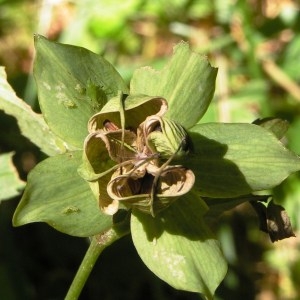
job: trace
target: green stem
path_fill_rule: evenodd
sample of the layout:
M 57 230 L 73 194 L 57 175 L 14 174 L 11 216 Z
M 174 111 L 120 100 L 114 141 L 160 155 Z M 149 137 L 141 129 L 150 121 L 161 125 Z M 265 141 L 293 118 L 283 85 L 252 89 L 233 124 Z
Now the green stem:
M 97 260 L 99 256 L 105 248 L 121 237 L 126 233 L 122 232 L 124 233 L 117 232 L 112 228 L 105 232 L 92 238 L 90 245 L 82 262 L 69 289 L 67 294 L 64 300 L 74 300 L 78 299 L 83 288 Z

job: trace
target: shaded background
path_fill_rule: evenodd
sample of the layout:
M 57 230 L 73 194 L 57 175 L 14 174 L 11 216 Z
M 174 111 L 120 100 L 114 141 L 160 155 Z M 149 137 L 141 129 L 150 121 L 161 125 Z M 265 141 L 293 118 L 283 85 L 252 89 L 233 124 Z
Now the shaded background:
M 70 1 L 56 0 L 33 1 L 16 0 L 0 0 L 0 65 L 4 65 L 8 74 L 8 80 L 20 97 L 33 107 L 35 111 L 39 111 L 34 82 L 31 75 L 32 60 L 34 56 L 33 34 L 38 33 L 56 41 L 82 46 L 105 56 L 129 83 L 134 68 L 146 65 L 161 68 L 172 51 L 173 45 L 182 40 L 189 41 L 193 50 L 207 55 L 213 66 L 219 67 L 215 97 L 211 106 L 201 122 L 215 121 L 224 122 L 251 122 L 258 118 L 274 116 L 288 120 L 291 125 L 284 142 L 292 151 L 300 154 L 300 7 L 298 1 L 286 0 L 142 0 L 119 1 L 103 0 Z M 222 244 L 229 267 L 228 275 L 217 291 L 216 299 L 251 299 L 262 300 L 285 299 L 300 299 L 300 237 L 292 238 L 272 244 L 267 235 L 258 230 L 258 220 L 249 205 L 245 204 L 225 214 L 216 222 L 215 230 Z M 0 299 L 63 299 L 88 245 L 87 240 L 64 235 L 44 224 L 32 224 L 17 228 L 11 226 L 11 217 L 21 197 L 17 197 L 0 203 Z M 176 291 L 155 277 L 141 262 L 132 244 L 129 236 L 108 247 L 100 258 L 82 294 L 82 299 L 201 299 L 197 294 Z M 46 156 L 20 134 L 14 118 L 6 115 L 0 110 L 0 154 L 15 150 L 14 161 L 21 178 L 25 180 L 30 169 Z M 284 206 L 290 216 L 294 230 L 299 237 L 300 221 L 300 176 L 297 172 L 274 191 L 276 201 Z

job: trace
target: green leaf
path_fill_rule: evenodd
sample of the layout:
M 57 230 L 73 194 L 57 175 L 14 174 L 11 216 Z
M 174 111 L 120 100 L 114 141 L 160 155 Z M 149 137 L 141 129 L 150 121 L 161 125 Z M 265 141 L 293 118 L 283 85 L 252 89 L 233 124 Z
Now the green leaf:
M 159 96 L 163 97 L 168 101 L 169 109 L 166 116 L 174 120 L 179 120 L 184 127 L 189 128 L 196 124 L 206 111 L 209 105 L 213 95 L 215 87 L 215 80 L 217 73 L 217 69 L 210 66 L 206 58 L 198 54 L 191 51 L 188 44 L 182 42 L 175 47 L 173 56 L 166 67 L 162 71 L 157 71 L 148 67 L 141 68 L 135 71 L 130 85 L 131 89 L 131 93 L 140 94 L 138 93 L 154 96 Z
M 33 169 L 28 178 L 28 182 L 23 196 L 16 210 L 13 220 L 14 227 L 34 222 L 45 222 L 56 229 L 70 235 L 85 237 L 97 234 L 106 230 L 112 226 L 112 218 L 102 213 L 101 212 L 89 186 L 77 173 L 77 169 L 82 159 L 82 151 L 76 151 L 49 158 L 42 162 Z
M 194 153 L 190 155 L 186 161 L 184 161 L 184 166 L 189 167 L 194 171 L 196 178 L 195 186 L 202 196 L 217 198 L 228 197 L 235 197 L 248 194 L 254 191 L 267 190 L 279 184 L 292 173 L 300 170 L 300 161 L 299 157 L 288 150 L 281 144 L 273 133 L 259 126 L 251 124 L 237 124 L 207 123 L 197 125 L 191 129 L 190 134 L 194 148 Z
M 35 36 L 36 57 L 34 65 L 34 74 L 37 85 L 40 106 L 45 119 L 52 130 L 65 141 L 76 147 L 81 148 L 85 137 L 87 134 L 87 124 L 90 117 L 100 110 L 107 101 L 118 94 L 118 90 L 128 94 L 128 88 L 121 77 L 109 62 L 102 57 L 83 48 L 79 47 L 51 42 L 41 36 Z
M 0 202 L 1 204 L 1 200 L 5 200 L 16 196 L 20 194 L 20 191 L 24 188 L 25 184 L 24 182 L 19 179 L 17 170 L 15 168 L 12 162 L 12 157 L 14 153 L 10 153 L 1 154 L 0 157 Z
M 48 126 L 41 115 L 34 112 L 29 105 L 19 98 L 17 96 L 12 88 L 7 81 L 5 72 L 4 67 L 0 67 L 0 109 L 4 110 L 5 113 L 12 116 L 16 118 L 22 134 L 29 139 L 41 149 L 45 153 L 49 156 L 64 152 L 66 150 L 62 140 L 53 134 L 50 130 Z
M 207 207 L 201 199 L 190 193 L 178 200 L 155 218 L 141 213 L 136 210 L 133 211 L 131 221 L 131 227 L 133 242 L 141 258 L 150 270 L 163 280 L 175 288 L 183 290 L 202 293 L 211 299 L 216 288 L 224 278 L 227 268 L 226 263 L 221 252 L 219 242 L 215 239 L 203 220 L 203 215 L 206 211 Z

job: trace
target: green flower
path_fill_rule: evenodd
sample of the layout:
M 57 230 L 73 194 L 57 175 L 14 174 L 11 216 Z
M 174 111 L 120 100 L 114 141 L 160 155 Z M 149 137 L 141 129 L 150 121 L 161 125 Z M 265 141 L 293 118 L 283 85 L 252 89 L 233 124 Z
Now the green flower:
M 195 178 L 192 171 L 180 165 L 168 165 L 173 161 L 189 152 L 188 137 L 186 132 L 180 125 L 163 117 L 167 110 L 167 102 L 164 98 L 140 96 L 129 96 L 123 101 L 122 97 L 116 97 L 110 100 L 99 113 L 95 114 L 89 121 L 88 126 L 90 133 L 84 141 L 84 163 L 80 169 L 80 174 L 88 181 L 101 209 L 107 214 L 111 215 L 117 212 L 120 204 L 138 209 L 153 216 L 167 207 L 180 196 L 190 191 L 193 186 Z M 125 104 L 124 111 L 120 106 Z M 122 127 L 122 118 L 125 122 Z M 123 117 L 120 111 L 124 113 Z

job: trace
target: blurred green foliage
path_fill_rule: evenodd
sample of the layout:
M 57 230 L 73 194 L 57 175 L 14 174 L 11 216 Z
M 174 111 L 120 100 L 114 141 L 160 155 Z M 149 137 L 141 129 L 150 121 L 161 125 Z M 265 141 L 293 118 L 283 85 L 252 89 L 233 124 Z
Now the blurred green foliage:
M 33 52 L 33 33 L 37 32 L 58 41 L 82 46 L 103 55 L 116 66 L 123 78 L 130 79 L 134 68 L 148 64 L 159 68 L 170 53 L 174 44 L 181 40 L 188 40 L 194 50 L 207 55 L 212 63 L 219 68 L 216 93 L 211 107 L 201 122 L 217 121 L 224 122 L 251 122 L 258 118 L 274 116 L 290 121 L 290 128 L 284 141 L 292 151 L 300 154 L 300 7 L 296 0 L 273 1 L 269 0 L 175 0 L 136 0 L 124 1 L 92 0 L 64 1 L 0 0 L 0 64 L 6 67 L 8 78 L 18 95 L 39 111 L 36 100 L 35 87 L 30 75 Z M 258 230 L 258 222 L 250 207 L 243 205 L 216 220 L 215 229 L 222 243 L 225 255 L 231 265 L 228 274 L 217 293 L 217 299 L 296 299 L 300 299 L 300 244 L 299 237 L 271 244 L 266 235 Z M 62 299 L 80 262 L 86 247 L 86 241 L 61 235 L 45 225 L 29 225 L 22 228 L 11 228 L 11 217 L 20 198 L 16 197 L 0 204 L 0 299 Z M 112 299 L 140 299 L 147 295 L 149 299 L 200 299 L 197 295 L 175 291 L 161 282 L 146 270 L 131 245 L 128 237 L 112 246 L 93 273 L 81 299 Z M 0 153 L 15 151 L 14 161 L 21 178 L 25 180 L 29 170 L 45 156 L 19 133 L 15 120 L 0 112 Z M 286 208 L 296 233 L 300 231 L 300 174 L 295 174 L 275 190 L 275 200 Z

